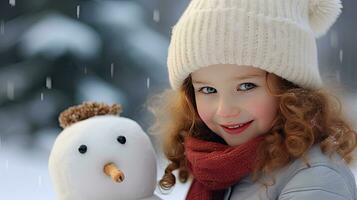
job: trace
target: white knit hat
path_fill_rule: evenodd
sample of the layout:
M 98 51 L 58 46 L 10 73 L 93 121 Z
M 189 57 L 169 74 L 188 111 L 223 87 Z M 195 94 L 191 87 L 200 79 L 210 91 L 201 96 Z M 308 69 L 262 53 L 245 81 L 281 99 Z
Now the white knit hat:
M 170 84 L 173 89 L 177 90 L 190 73 L 206 66 L 217 64 L 232 64 L 253 66 L 275 74 L 302 87 L 314 89 L 321 87 L 322 83 L 318 69 L 317 52 L 315 37 L 323 35 L 336 20 L 340 13 L 342 6 L 340 0 L 192 0 L 173 29 L 169 47 L 167 61 Z

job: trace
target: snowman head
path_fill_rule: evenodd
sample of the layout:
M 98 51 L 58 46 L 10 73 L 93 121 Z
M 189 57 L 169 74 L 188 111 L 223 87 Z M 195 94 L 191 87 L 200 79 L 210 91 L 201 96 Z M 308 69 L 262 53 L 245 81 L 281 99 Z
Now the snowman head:
M 60 118 L 61 126 L 65 128 L 59 135 L 56 140 L 50 155 L 49 164 L 49 172 L 59 199 L 78 200 L 96 200 L 103 199 L 107 200 L 130 199 L 138 199 L 150 196 L 153 194 L 156 184 L 156 160 L 154 150 L 148 136 L 136 122 L 127 118 L 116 116 L 120 109 L 118 105 L 110 107 L 103 104 L 89 103 L 71 108 L 61 114 Z

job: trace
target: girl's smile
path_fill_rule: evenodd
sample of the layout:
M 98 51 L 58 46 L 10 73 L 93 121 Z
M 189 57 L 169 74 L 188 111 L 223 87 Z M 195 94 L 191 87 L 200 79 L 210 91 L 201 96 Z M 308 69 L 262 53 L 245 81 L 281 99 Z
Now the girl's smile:
M 229 134 L 239 134 L 245 130 L 247 128 L 248 128 L 253 121 L 253 120 L 245 123 L 244 123 L 229 125 L 221 125 L 224 130 Z
M 234 146 L 241 144 L 257 136 L 268 132 L 276 115 L 277 109 L 277 100 L 272 96 L 268 92 L 266 80 L 266 71 L 249 66 L 242 66 L 227 64 L 218 64 L 205 67 L 195 71 L 191 74 L 192 82 L 195 92 L 195 97 L 198 114 L 204 123 L 214 132 L 223 138 L 229 145 Z

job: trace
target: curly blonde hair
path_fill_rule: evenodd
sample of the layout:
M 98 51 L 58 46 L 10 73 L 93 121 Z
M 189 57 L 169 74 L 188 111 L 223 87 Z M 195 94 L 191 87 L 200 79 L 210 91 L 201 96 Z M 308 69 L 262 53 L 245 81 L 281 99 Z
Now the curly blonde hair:
M 349 165 L 352 160 L 352 153 L 357 144 L 357 132 L 353 130 L 341 112 L 341 104 L 338 98 L 330 93 L 325 89 L 313 90 L 302 88 L 294 84 L 271 73 L 266 73 L 266 80 L 269 93 L 278 98 L 278 111 L 272 127 L 257 150 L 257 160 L 252 175 L 254 181 L 258 180 L 261 175 L 266 174 L 274 170 L 285 166 L 294 160 L 301 157 L 308 164 L 305 154 L 313 144 L 319 144 L 323 153 L 331 155 L 336 151 Z M 186 182 L 190 174 L 186 165 L 187 161 L 185 156 L 183 143 L 185 136 L 189 135 L 195 137 L 206 140 L 224 143 L 222 139 L 211 131 L 209 129 L 200 118 L 197 112 L 194 91 L 190 75 L 184 82 L 179 91 L 167 90 L 151 99 L 151 107 L 148 107 L 154 115 L 156 120 L 153 126 L 148 131 L 152 134 L 157 134 L 161 139 L 163 152 L 169 161 L 162 178 L 159 182 L 160 187 L 165 190 L 169 190 L 176 183 L 176 179 L 172 172 L 177 169 L 180 182 Z

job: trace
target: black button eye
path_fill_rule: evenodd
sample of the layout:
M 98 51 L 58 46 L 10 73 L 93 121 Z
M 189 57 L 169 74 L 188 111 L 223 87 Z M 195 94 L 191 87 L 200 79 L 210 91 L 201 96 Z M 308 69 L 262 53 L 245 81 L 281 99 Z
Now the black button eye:
M 82 154 L 86 153 L 87 151 L 87 146 L 85 145 L 81 145 L 78 149 L 78 151 Z
M 122 144 L 125 144 L 126 143 L 126 139 L 125 136 L 118 136 L 117 139 L 118 142 Z

